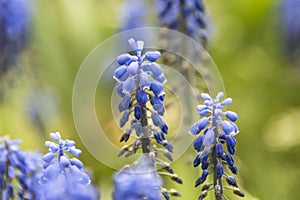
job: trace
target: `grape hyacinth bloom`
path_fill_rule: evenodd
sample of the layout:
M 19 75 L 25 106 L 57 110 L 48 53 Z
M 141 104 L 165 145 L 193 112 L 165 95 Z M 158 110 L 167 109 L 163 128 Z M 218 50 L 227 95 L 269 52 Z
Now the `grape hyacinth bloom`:
M 16 61 L 19 54 L 24 48 L 26 45 L 30 23 L 30 0 L 0 0 L 0 47 L 1 45 L 0 52 L 0 77 L 12 66 L 16 64 Z
M 201 117 L 196 123 L 194 123 L 190 129 L 190 134 L 197 135 L 197 137 L 194 142 L 194 149 L 199 153 L 194 160 L 194 168 L 201 165 L 202 173 L 195 183 L 195 187 L 196 187 L 204 183 L 209 175 L 212 174 L 213 178 L 213 183 L 209 183 L 204 185 L 199 199 L 204 199 L 206 196 L 208 191 L 214 190 L 216 200 L 222 200 L 225 196 L 223 192 L 224 188 L 232 189 L 234 193 L 243 197 L 244 193 L 239 190 L 235 178 L 225 173 L 227 167 L 233 174 L 237 174 L 238 170 L 234 162 L 233 156 L 235 152 L 236 141 L 235 137 L 239 132 L 238 128 L 235 122 L 238 118 L 237 112 L 229 111 L 224 111 L 225 106 L 232 104 L 232 100 L 230 97 L 222 101 L 219 100 L 225 95 L 221 92 L 217 94 L 216 99 L 212 99 L 208 93 L 201 93 L 201 97 L 204 101 L 204 105 L 198 105 L 197 108 L 198 112 Z M 224 186 L 224 179 L 228 185 L 229 186 Z
M 135 53 L 135 55 L 128 54 L 128 53 L 120 55 L 117 59 L 118 64 L 120 65 L 114 72 L 113 78 L 118 82 L 116 89 L 118 93 L 122 98 L 118 106 L 118 109 L 122 114 L 120 121 L 120 127 L 124 127 L 128 122 L 128 127 L 121 137 L 120 142 L 127 142 L 135 131 L 136 136 L 131 144 L 123 146 L 117 155 L 120 156 L 125 155 L 125 158 L 136 153 L 140 149 L 145 156 L 154 158 L 152 169 L 156 169 L 156 165 L 160 165 L 165 171 L 164 175 L 170 176 L 172 180 L 182 185 L 182 180 L 176 175 L 170 165 L 166 162 L 158 158 L 158 153 L 162 153 L 162 155 L 171 161 L 173 160 L 172 153 L 174 150 L 172 145 L 166 138 L 165 136 L 168 132 L 168 127 L 162 118 L 165 113 L 164 100 L 165 96 L 164 85 L 167 82 L 162 67 L 156 63 L 157 59 L 162 55 L 157 51 L 149 51 L 143 52 L 144 46 L 144 41 L 136 41 L 133 39 L 129 39 L 129 43 Z M 161 191 L 166 200 L 170 199 L 170 196 L 181 196 L 178 192 L 174 190 L 169 191 L 165 189 Z M 135 199 L 134 192 L 132 198 Z M 127 177 L 125 173 L 124 177 Z
M 208 37 L 207 30 L 208 21 L 207 18 L 202 0 L 156 0 L 155 2 L 158 13 L 159 20 L 160 26 L 171 29 L 179 31 L 186 34 L 199 42 L 204 46 L 207 42 Z
M 125 167 L 121 170 L 114 176 L 114 180 L 115 186 L 113 193 L 113 200 L 139 200 L 143 199 L 152 200 L 161 200 L 162 179 L 158 175 L 154 167 L 154 159 L 150 157 L 146 154 L 143 154 L 136 163 L 129 167 Z
M 160 57 L 160 53 L 157 51 L 149 51 L 142 54 L 144 43 L 143 41 L 136 41 L 130 38 L 129 42 L 136 55 L 124 54 L 120 55 L 117 59 L 117 61 L 120 66 L 115 70 L 113 78 L 118 82 L 117 91 L 122 98 L 118 106 L 118 110 L 123 113 L 120 120 L 120 127 L 124 127 L 129 120 L 131 115 L 133 115 L 133 119 L 131 119 L 131 123 L 122 136 L 120 141 L 128 141 L 133 131 L 135 131 L 137 138 L 131 147 L 128 151 L 134 153 L 141 147 L 144 154 L 153 151 L 153 147 L 151 144 L 151 137 L 154 137 L 157 143 L 165 147 L 165 149 L 171 152 L 173 151 L 172 145 L 166 140 L 164 135 L 168 133 L 168 127 L 162 118 L 165 112 L 164 103 L 163 103 L 165 95 L 163 84 L 164 86 L 166 79 L 162 67 L 155 61 Z M 148 123 L 148 117 L 151 117 L 152 125 Z M 148 105 L 151 104 L 152 108 Z
M 43 156 L 44 164 L 43 169 L 44 167 L 43 173 L 39 180 L 39 194 L 38 199 L 53 200 L 59 199 L 74 200 L 91 200 L 98 199 L 99 197 L 98 193 L 95 189 L 91 184 L 90 178 L 86 172 L 84 172 L 84 165 L 79 159 L 75 158 L 81 155 L 81 150 L 77 149 L 73 140 L 63 140 L 58 132 L 54 133 L 50 133 L 51 138 L 56 142 L 46 141 L 45 146 L 49 148 L 49 152 Z
M 21 142 L 18 140 L 10 140 L 6 137 L 2 137 L 4 138 L 0 138 L 0 199 L 6 200 L 11 199 L 36 199 L 36 186 L 38 182 L 39 173 L 40 173 L 42 169 L 41 161 L 41 155 L 37 153 L 24 153 L 19 146 Z M 33 155 L 34 157 L 34 163 L 33 160 Z

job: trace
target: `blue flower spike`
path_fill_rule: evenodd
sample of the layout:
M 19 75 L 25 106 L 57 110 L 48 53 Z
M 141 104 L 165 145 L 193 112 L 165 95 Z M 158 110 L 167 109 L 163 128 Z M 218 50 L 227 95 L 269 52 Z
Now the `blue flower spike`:
M 238 118 L 238 114 L 232 111 L 224 111 L 225 106 L 232 104 L 232 99 L 228 98 L 221 100 L 225 94 L 221 92 L 213 99 L 208 93 L 202 93 L 201 97 L 204 101 L 204 105 L 197 105 L 197 111 L 202 118 L 190 127 L 190 134 L 196 137 L 194 144 L 194 149 L 199 152 L 194 161 L 194 167 L 198 167 L 201 163 L 202 175 L 196 180 L 195 187 L 197 187 L 205 182 L 208 176 L 212 175 L 213 183 L 207 183 L 210 185 L 214 185 L 214 192 L 216 200 L 228 199 L 223 193 L 224 187 L 232 189 L 234 194 L 241 196 L 245 196 L 243 192 L 239 190 L 236 179 L 232 176 L 228 176 L 225 172 L 228 168 L 233 174 L 237 174 L 238 170 L 234 163 L 234 160 L 232 156 L 236 151 L 236 146 L 237 142 L 235 137 L 239 132 L 237 125 L 235 123 Z M 209 191 L 212 189 L 206 185 L 203 186 L 199 199 L 204 199 Z M 223 186 L 226 182 L 229 186 Z
M 168 126 L 164 120 L 165 109 L 164 102 L 165 94 L 164 85 L 167 81 L 162 67 L 156 62 L 162 54 L 158 51 L 144 51 L 144 41 L 137 41 L 132 38 L 128 41 L 133 51 L 132 55 L 128 53 L 120 55 L 117 59 L 119 66 L 115 71 L 113 77 L 117 82 L 116 88 L 118 95 L 122 98 L 117 108 L 121 114 L 120 123 L 120 128 L 124 127 L 126 131 L 121 136 L 120 142 L 131 142 L 131 144 L 127 144 L 121 148 L 117 155 L 128 157 L 135 154 L 140 151 L 149 159 L 153 160 L 152 169 L 156 170 L 156 165 L 164 166 L 161 169 L 167 170 L 162 174 L 170 176 L 172 180 L 180 184 L 183 182 L 173 171 L 168 163 L 158 158 L 159 156 L 163 156 L 172 162 L 172 153 L 175 151 L 172 145 L 165 136 L 168 132 Z M 161 199 L 161 196 L 168 200 L 172 196 L 181 196 L 176 190 L 170 190 L 160 187 L 152 187 L 153 183 L 147 183 L 149 192 L 145 192 L 143 187 L 138 193 L 139 188 L 133 189 L 130 184 L 136 185 L 134 178 L 139 178 L 143 179 L 148 177 L 141 175 L 130 174 L 126 171 L 120 171 L 114 178 L 116 189 L 112 197 L 116 200 L 123 199 L 121 200 L 146 199 Z M 203 127 L 209 121 L 201 120 L 197 126 L 197 129 Z M 159 176 L 155 175 L 156 171 L 147 174 L 147 176 L 153 175 L 153 180 L 158 179 Z M 126 185 L 119 180 L 127 180 Z M 130 167 L 134 171 L 135 167 Z M 128 180 L 130 176 L 133 180 Z M 159 188 L 159 194 L 156 193 Z
M 42 174 L 39 179 L 38 183 L 38 187 L 37 199 L 43 199 L 50 200 L 54 199 L 81 200 L 81 199 L 88 200 L 94 200 L 99 199 L 99 193 L 91 183 L 90 177 L 88 175 L 84 170 L 84 165 L 80 160 L 76 158 L 82 154 L 81 150 L 76 148 L 74 140 L 62 139 L 59 131 L 54 133 L 50 133 L 50 136 L 53 141 L 46 141 L 44 146 L 48 147 L 48 153 L 43 156 L 44 163 L 43 167 L 44 169 Z

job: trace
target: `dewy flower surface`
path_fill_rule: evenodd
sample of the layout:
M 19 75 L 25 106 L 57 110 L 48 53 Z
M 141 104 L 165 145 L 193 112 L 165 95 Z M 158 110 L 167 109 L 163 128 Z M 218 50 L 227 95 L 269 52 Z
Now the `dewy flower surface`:
M 236 141 L 235 137 L 239 132 L 238 128 L 235 122 L 238 118 L 237 112 L 229 111 L 224 111 L 225 106 L 232 104 L 232 99 L 227 97 L 224 101 L 219 100 L 225 95 L 221 91 L 214 99 L 205 93 L 201 93 L 201 97 L 204 101 L 204 105 L 198 105 L 197 110 L 201 118 L 195 123 L 194 123 L 190 129 L 190 134 L 197 136 L 194 142 L 194 149 L 199 153 L 194 160 L 194 168 L 201 165 L 202 173 L 195 183 L 195 188 L 207 180 L 208 176 L 212 174 L 213 178 L 213 183 L 204 184 L 199 199 L 204 199 L 210 189 L 214 190 L 216 199 L 219 200 L 224 199 L 225 196 L 223 192 L 224 188 L 229 189 L 231 185 L 236 188 L 230 188 L 234 191 L 240 191 L 233 193 L 243 197 L 244 195 L 238 188 L 237 182 L 233 176 L 229 176 L 225 171 L 226 167 L 234 174 L 237 174 L 238 170 L 234 162 L 233 156 L 235 152 Z M 228 186 L 224 186 L 224 180 L 226 180 Z

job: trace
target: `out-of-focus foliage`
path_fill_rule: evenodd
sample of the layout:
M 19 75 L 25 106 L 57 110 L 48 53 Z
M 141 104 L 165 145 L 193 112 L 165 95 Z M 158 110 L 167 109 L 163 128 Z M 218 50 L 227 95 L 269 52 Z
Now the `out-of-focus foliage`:
M 246 190 L 246 199 L 280 199 L 297 200 L 300 195 L 298 188 L 300 177 L 299 161 L 298 156 L 300 152 L 300 129 L 299 125 L 300 115 L 300 66 L 288 63 L 285 59 L 280 17 L 281 10 L 279 1 L 265 0 L 216 0 L 214 1 L 204 1 L 208 13 L 213 23 L 213 36 L 207 48 L 219 68 L 225 84 L 227 95 L 234 99 L 234 104 L 228 109 L 238 111 L 240 117 L 238 125 L 241 132 L 237 137 L 237 166 L 239 166 L 239 185 Z M 98 184 L 101 189 L 102 199 L 111 199 L 113 169 L 105 166 L 92 157 L 80 142 L 72 119 L 72 89 L 77 70 L 87 54 L 99 43 L 115 33 L 120 26 L 119 22 L 121 1 L 97 0 L 73 1 L 69 0 L 51 1 L 41 0 L 35 2 L 33 7 L 34 13 L 30 44 L 22 58 L 22 65 L 23 73 L 17 75 L 15 84 L 6 91 L 6 98 L 0 104 L 0 135 L 9 134 L 11 139 L 16 138 L 22 139 L 24 149 L 43 149 L 43 140 L 47 133 L 55 130 L 67 133 L 74 133 L 65 136 L 77 141 L 78 147 L 84 151 L 81 158 L 88 167 L 93 171 L 94 183 Z M 28 107 L 24 102 L 32 91 L 45 91 L 45 88 L 52 88 L 58 110 L 49 119 L 49 123 L 45 124 L 43 129 L 38 128 L 32 123 L 27 115 Z M 192 168 L 191 161 L 195 154 L 190 150 L 174 163 L 173 167 L 185 182 L 184 186 L 176 187 L 183 195 L 182 199 L 196 199 L 200 191 L 193 188 L 194 179 L 200 172 Z M 106 120 L 108 126 L 112 126 L 111 131 L 114 135 L 109 137 L 117 141 L 122 132 L 114 126 L 113 120 L 110 115 L 102 116 L 100 111 L 98 117 Z M 96 96 L 96 106 L 97 110 L 110 105 L 102 104 L 101 98 L 109 98 L 102 93 Z M 173 183 L 166 181 L 171 188 Z

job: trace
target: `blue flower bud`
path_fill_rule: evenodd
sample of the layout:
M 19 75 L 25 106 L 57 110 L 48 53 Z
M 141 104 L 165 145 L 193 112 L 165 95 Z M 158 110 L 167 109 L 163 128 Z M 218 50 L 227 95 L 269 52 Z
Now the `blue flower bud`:
M 136 75 L 138 72 L 139 66 L 138 62 L 132 62 L 128 67 L 128 73 L 132 75 Z
M 161 55 L 159 51 L 153 51 L 155 52 L 148 51 L 150 52 L 147 52 L 146 51 L 145 56 L 149 61 L 154 62 L 158 59 Z
M 201 162 L 207 162 L 208 160 L 208 159 L 210 152 L 211 151 L 208 150 L 204 151 L 201 155 Z
M 222 107 L 223 106 L 232 104 L 232 98 L 226 98 L 225 100 L 221 102 Z
M 119 112 L 123 112 L 124 110 L 129 109 L 130 103 L 130 99 L 131 99 L 130 95 L 126 94 L 127 95 L 124 95 L 119 104 L 118 107 Z
M 203 100 L 207 100 L 211 101 L 212 99 L 209 94 L 205 93 L 201 93 L 201 97 Z
M 235 123 L 231 122 L 230 123 L 234 128 L 235 135 L 239 133 L 239 131 L 238 127 Z
M 230 176 L 226 178 L 227 183 L 230 185 L 235 186 L 233 187 L 238 187 L 236 179 L 232 176 Z
M 164 134 L 164 133 L 160 131 L 156 131 L 154 134 L 154 137 L 157 143 L 162 144 L 165 139 Z
M 197 105 L 197 111 L 199 112 L 203 112 L 201 111 L 206 110 L 209 108 L 205 105 Z
M 139 122 L 138 121 L 135 125 L 136 136 L 137 135 L 139 138 L 142 134 L 143 130 L 142 124 Z
M 207 125 L 209 121 L 210 120 L 206 117 L 201 118 L 199 121 L 198 119 L 197 125 L 198 123 L 198 128 L 200 131 L 201 132 Z
M 59 132 L 54 132 L 56 133 L 50 133 L 50 137 L 55 140 L 57 141 L 61 140 L 61 136 Z
M 60 156 L 59 161 L 59 163 L 61 167 L 66 168 L 70 165 L 70 163 L 69 159 L 65 156 Z
M 78 169 L 82 169 L 83 168 L 83 164 L 80 160 L 76 158 L 72 158 L 70 161 L 72 165 L 75 165 Z
M 196 138 L 194 142 L 194 149 L 198 151 L 199 153 L 202 149 L 203 151 L 202 143 L 203 145 L 203 136 L 200 136 Z
M 54 153 L 50 152 L 49 152 L 43 156 L 43 160 L 47 163 L 49 163 L 54 159 L 55 155 Z
M 122 127 L 126 124 L 129 119 L 130 112 L 128 111 L 130 110 L 125 110 L 120 120 L 120 127 Z
M 227 118 L 233 122 L 235 122 L 238 118 L 238 117 L 237 113 L 236 113 L 232 111 L 227 111 L 225 115 Z
M 153 112 L 151 116 L 153 124 L 158 127 L 162 127 L 164 124 L 163 120 L 161 118 L 157 112 Z
M 137 95 L 137 101 L 140 105 L 145 106 L 148 100 L 148 98 L 146 92 L 143 90 L 138 90 Z
M 123 97 L 125 94 L 123 92 L 123 83 L 121 83 L 117 85 L 116 90 L 119 96 Z
M 154 76 L 153 74 L 153 79 L 161 83 L 161 84 L 165 84 L 167 81 L 166 76 L 165 78 L 164 74 L 162 74 L 158 76 Z
M 163 86 L 159 82 L 153 81 L 152 80 L 150 90 L 153 91 L 154 94 L 158 97 L 159 97 L 165 94 Z
M 123 92 L 126 94 L 131 95 L 134 90 L 135 84 L 135 79 L 132 77 L 130 77 L 126 79 L 123 84 Z
M 206 179 L 208 175 L 208 170 L 204 170 L 201 175 L 196 181 L 195 183 L 195 187 L 196 187 L 203 183 Z
M 222 124 L 221 122 L 223 130 L 225 133 L 225 134 L 229 134 L 234 131 L 234 127 L 227 121 L 222 121 Z
M 66 147 L 70 147 L 75 146 L 75 141 L 66 139 L 65 141 L 65 145 Z
M 75 156 L 78 157 L 81 155 L 82 151 L 79 149 L 74 148 L 76 147 L 71 147 L 70 149 L 69 147 L 69 152 Z
M 164 132 L 166 135 L 168 132 L 168 127 L 166 123 L 164 123 L 161 128 L 162 132 Z
M 234 160 L 230 154 L 225 154 L 225 159 L 228 165 L 229 166 L 233 166 L 234 164 Z
M 199 134 L 200 132 L 199 128 L 198 127 L 198 122 L 194 123 L 190 129 L 189 133 L 190 131 L 190 134 L 195 135 Z
M 204 161 L 203 163 L 202 161 L 201 169 L 203 170 L 207 170 L 209 166 L 209 161 Z
M 234 165 L 230 166 L 229 167 L 230 171 L 234 174 L 237 174 L 238 170 L 238 168 Z
M 163 71 L 162 67 L 158 64 L 156 63 L 152 63 L 150 67 L 151 67 L 150 70 L 151 68 L 152 76 L 154 77 L 158 77 L 163 76 Z
M 232 146 L 228 146 L 227 144 L 227 149 L 230 154 L 232 155 L 236 152 L 235 147 Z
M 157 111 L 160 116 L 163 116 L 165 112 L 165 109 L 163 104 L 154 104 L 153 107 L 154 110 Z
M 166 140 L 163 141 L 163 145 L 169 152 L 173 153 L 174 150 L 172 145 L 171 144 L 171 143 Z
M 115 71 L 113 77 L 115 80 L 120 81 L 125 80 L 126 77 L 127 79 L 127 66 L 121 65 L 123 66 L 118 67 Z
M 165 97 L 165 94 L 160 95 L 162 96 L 158 96 L 161 101 L 163 102 Z
M 125 54 L 123 54 L 117 57 L 117 61 L 119 65 L 124 65 L 131 59 L 131 55 L 127 53 Z
M 216 156 L 220 158 L 223 156 L 223 148 L 221 143 L 217 143 L 216 146 Z
M 225 136 L 226 142 L 226 144 L 231 147 L 234 147 L 236 144 L 236 140 L 233 136 L 229 135 L 227 135 Z
M 216 96 L 215 101 L 218 102 L 219 102 L 219 101 L 224 95 L 224 93 L 223 92 L 219 92 Z
M 141 89 L 146 90 L 144 89 L 149 89 L 151 85 L 151 81 L 152 82 L 148 74 L 147 73 L 142 71 L 140 74 L 140 85 Z
M 199 115 L 202 116 L 206 116 L 209 112 L 209 110 L 207 109 L 205 110 L 200 111 L 202 112 L 198 112 Z
M 142 107 L 140 106 L 135 106 L 134 109 L 134 115 L 137 120 L 140 120 L 142 116 Z
M 208 147 L 212 145 L 214 143 L 215 137 L 214 131 L 211 129 L 210 128 L 204 136 L 203 143 L 204 146 Z
M 195 168 L 196 167 L 201 163 L 201 154 L 198 154 L 195 158 L 193 163 Z
M 217 173 L 217 177 L 220 178 L 222 177 L 224 173 L 224 169 L 222 165 L 223 164 L 217 164 L 216 169 Z

